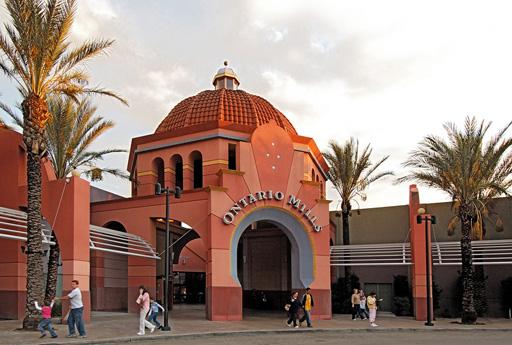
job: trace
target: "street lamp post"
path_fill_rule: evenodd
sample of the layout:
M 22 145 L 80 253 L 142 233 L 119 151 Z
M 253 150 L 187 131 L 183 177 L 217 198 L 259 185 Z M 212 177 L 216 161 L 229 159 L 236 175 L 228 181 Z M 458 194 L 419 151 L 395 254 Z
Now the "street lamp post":
M 428 222 L 430 221 L 431 224 L 436 224 L 436 217 L 432 215 L 425 215 L 425 209 L 421 208 L 418 211 L 417 220 L 417 224 L 421 224 L 423 220 L 425 224 L 425 237 L 426 259 L 426 274 L 427 296 L 427 322 L 424 324 L 427 326 L 435 326 L 432 322 L 432 307 L 431 284 L 432 286 L 431 277 L 431 242 L 430 240 Z
M 165 243 L 165 270 L 164 293 L 164 324 L 162 328 L 163 331 L 169 331 L 172 329 L 169 325 L 169 281 L 170 277 L 172 268 L 172 264 L 170 261 L 170 246 L 171 248 L 170 239 L 169 219 L 170 215 L 170 195 L 173 193 L 178 200 L 181 196 L 181 188 L 177 186 L 175 189 L 166 188 L 162 188 L 159 182 L 155 186 L 155 194 L 160 196 L 163 192 L 166 197 L 166 213 L 165 220 L 166 224 Z

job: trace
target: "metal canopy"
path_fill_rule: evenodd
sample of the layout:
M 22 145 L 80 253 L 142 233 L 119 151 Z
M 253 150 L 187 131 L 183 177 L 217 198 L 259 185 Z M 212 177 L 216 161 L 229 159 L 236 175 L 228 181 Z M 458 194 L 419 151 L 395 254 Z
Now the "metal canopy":
M 410 243 L 404 243 L 379 244 L 365 245 L 331 246 L 331 266 L 385 266 L 408 265 L 412 265 L 410 247 Z M 473 265 L 508 265 L 512 264 L 512 240 L 484 240 L 480 241 L 472 241 Z M 432 242 L 432 255 L 433 265 L 439 266 L 444 265 L 460 266 L 462 262 L 461 257 L 460 242 L 456 241 L 450 242 Z
M 331 266 L 384 266 L 411 265 L 411 260 L 410 247 L 409 243 L 393 243 L 389 244 L 350 245 L 345 245 L 331 246 L 330 252 L 331 260 Z
M 130 256 L 136 256 L 154 259 L 161 259 L 149 243 L 139 236 L 129 233 L 109 229 L 97 226 L 90 225 L 90 240 L 89 238 L 90 249 Z M 0 207 L 0 238 L 27 241 L 27 216 L 25 212 L 6 208 Z M 42 221 L 42 233 L 43 243 L 47 244 L 54 245 L 55 243 L 52 237 L 52 230 L 50 225 L 44 218 Z
M 136 235 L 92 225 L 90 225 L 90 249 L 132 256 L 136 256 L 155 259 L 160 259 L 160 258 L 150 244 L 141 237 Z
M 0 238 L 3 238 L 15 240 L 21 240 L 26 241 L 27 216 L 26 212 L 0 207 Z M 42 242 L 46 244 L 55 244 L 52 237 L 52 230 L 48 222 L 43 219 L 42 222 Z

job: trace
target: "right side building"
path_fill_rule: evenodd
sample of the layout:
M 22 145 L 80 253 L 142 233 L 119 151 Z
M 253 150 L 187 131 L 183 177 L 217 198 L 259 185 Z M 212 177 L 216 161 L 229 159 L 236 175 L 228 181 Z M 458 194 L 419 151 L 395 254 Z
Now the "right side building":
M 374 290 L 382 300 L 380 310 L 392 312 L 404 307 L 396 294 L 403 294 L 404 281 L 408 283 L 409 289 L 410 313 L 423 320 L 426 313 L 425 254 L 425 224 L 416 224 L 417 208 L 424 208 L 427 214 L 436 216 L 436 224 L 431 226 L 432 254 L 432 271 L 434 304 L 436 317 L 458 317 L 460 313 L 461 288 L 458 282 L 461 270 L 460 259 L 460 224 L 453 235 L 448 235 L 448 226 L 454 215 L 451 202 L 421 204 L 419 198 L 421 188 L 411 185 L 409 189 L 409 205 L 394 206 L 353 210 L 349 218 L 350 228 L 350 246 L 343 246 L 341 213 L 337 211 L 330 211 L 330 220 L 334 245 L 331 250 L 332 278 L 333 283 L 345 275 L 344 264 L 350 264 L 352 274 L 358 277 L 361 288 L 367 293 Z M 473 241 L 473 253 L 475 273 L 483 276 L 487 306 L 485 315 L 492 317 L 507 317 L 511 311 L 504 309 L 502 281 L 512 276 L 512 197 L 495 199 L 493 210 L 503 221 L 503 230 L 498 232 L 493 222 L 487 221 L 484 227 L 485 233 L 482 241 Z M 332 300 L 335 310 L 336 301 Z

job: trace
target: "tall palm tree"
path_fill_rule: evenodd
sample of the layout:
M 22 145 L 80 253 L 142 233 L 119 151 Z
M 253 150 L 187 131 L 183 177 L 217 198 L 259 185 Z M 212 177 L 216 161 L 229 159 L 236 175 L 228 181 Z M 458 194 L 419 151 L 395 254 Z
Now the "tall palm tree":
M 493 198 L 503 195 L 509 195 L 508 191 L 512 185 L 512 154 L 509 150 L 512 145 L 512 138 L 505 138 L 505 133 L 512 123 L 509 123 L 495 135 L 486 141 L 486 135 L 491 124 L 484 121 L 478 123 L 476 118 L 467 117 L 463 129 L 459 129 L 454 123 L 446 123 L 444 127 L 447 133 L 447 140 L 433 135 L 426 136 L 419 144 L 418 148 L 412 152 L 403 165 L 412 169 L 407 176 L 402 177 L 398 181 L 416 181 L 443 191 L 449 194 L 452 199 L 454 212 L 461 226 L 462 283 L 463 287 L 462 306 L 462 322 L 466 324 L 472 324 L 476 322 L 477 316 L 475 311 L 473 277 L 471 239 L 481 237 L 483 216 L 488 210 Z M 453 229 L 455 225 L 450 225 L 448 230 Z M 498 228 L 501 222 L 497 222 Z
M 27 293 L 23 328 L 35 328 L 37 319 L 37 315 L 34 305 L 34 301 L 43 299 L 43 275 L 41 221 L 41 168 L 40 159 L 46 150 L 43 133 L 50 116 L 46 100 L 47 96 L 53 94 L 63 94 L 75 99 L 80 95 L 86 93 L 96 93 L 114 97 L 124 102 L 120 97 L 108 90 L 88 87 L 89 76 L 80 67 L 83 63 L 103 52 L 112 45 L 113 40 L 90 40 L 72 49 L 69 40 L 69 35 L 76 11 L 75 0 L 5 0 L 6 8 L 11 20 L 5 23 L 5 34 L 0 32 L 0 70 L 14 81 L 23 99 L 21 104 L 23 115 L 23 137 L 27 155 L 27 191 Z
M 389 156 L 384 157 L 374 164 L 371 161 L 372 150 L 369 144 L 359 153 L 359 142 L 353 138 L 351 138 L 341 145 L 334 141 L 330 141 L 328 149 L 323 155 L 329 166 L 328 176 L 333 184 L 341 199 L 341 206 L 343 237 L 343 245 L 350 245 L 349 218 L 351 212 L 353 203 L 358 203 L 358 199 L 365 201 L 367 197 L 366 190 L 370 184 L 386 176 L 393 175 L 392 171 L 378 172 L 375 171 L 387 160 Z M 347 289 L 350 289 L 350 279 L 351 271 L 350 266 L 345 266 L 345 274 L 347 285 Z
M 110 153 L 119 153 L 127 151 L 120 149 L 106 149 L 99 151 L 90 151 L 89 147 L 96 139 L 114 126 L 113 121 L 106 121 L 100 116 L 95 115 L 97 108 L 93 106 L 88 98 L 81 99 L 78 103 L 67 97 L 58 97 L 52 96 L 47 99 L 49 111 L 52 115 L 47 123 L 47 127 L 44 133 L 48 156 L 58 179 L 67 178 L 74 170 L 78 169 L 92 181 L 102 180 L 105 173 L 128 180 L 129 175 L 118 169 L 104 168 L 98 167 L 96 163 Z M 58 262 L 60 254 L 60 249 L 57 236 L 54 244 L 50 248 L 46 284 L 46 290 L 44 299 L 45 303 L 50 303 L 56 293 Z M 17 126 L 23 129 L 23 120 L 19 115 L 6 105 L 0 102 L 0 106 L 14 121 Z

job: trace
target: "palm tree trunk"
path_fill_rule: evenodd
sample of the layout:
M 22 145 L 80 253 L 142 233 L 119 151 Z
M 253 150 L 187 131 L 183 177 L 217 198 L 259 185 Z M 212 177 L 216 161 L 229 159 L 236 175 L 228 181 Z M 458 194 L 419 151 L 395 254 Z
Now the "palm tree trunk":
M 342 213 L 343 235 L 343 245 L 350 245 L 349 226 L 349 210 L 342 207 Z M 352 296 L 352 291 L 351 276 L 352 274 L 350 266 L 344 266 L 345 286 L 345 296 Z M 351 308 L 351 301 L 347 299 L 346 304 L 347 302 L 346 312 L 350 314 Z M 349 257 L 345 257 L 345 260 L 349 260 Z
M 44 284 L 42 237 L 41 226 L 41 167 L 40 154 L 43 149 L 43 137 L 44 127 L 49 115 L 45 101 L 31 92 L 22 103 L 22 108 L 24 119 L 23 139 L 26 146 L 27 161 L 27 269 L 26 296 L 25 317 L 23 321 L 23 329 L 35 329 L 38 322 L 39 316 L 34 304 L 35 301 L 42 302 L 44 295 L 43 283 Z
M 41 227 L 41 172 L 39 155 L 27 150 L 27 184 L 28 188 L 27 231 L 27 269 L 26 296 L 25 317 L 23 321 L 23 329 L 36 329 L 39 320 L 39 316 L 38 312 L 35 308 L 34 302 L 38 301 L 40 304 L 43 300 L 43 283 L 44 283 L 42 238 Z
M 60 247 L 55 236 L 55 245 L 50 248 L 49 258 L 48 263 L 48 270 L 46 283 L 45 298 L 44 297 L 45 304 L 51 302 L 55 298 L 58 274 L 58 267 L 60 252 Z
M 462 263 L 462 283 L 463 287 L 462 302 L 462 324 L 473 324 L 476 322 L 477 316 L 475 309 L 474 302 L 473 270 L 472 263 L 471 231 L 472 228 L 471 223 L 471 217 L 467 207 L 461 206 L 461 210 L 459 215 L 462 227 L 461 249 Z

